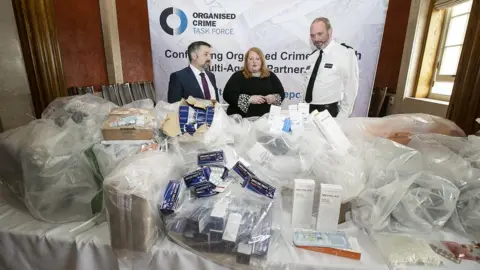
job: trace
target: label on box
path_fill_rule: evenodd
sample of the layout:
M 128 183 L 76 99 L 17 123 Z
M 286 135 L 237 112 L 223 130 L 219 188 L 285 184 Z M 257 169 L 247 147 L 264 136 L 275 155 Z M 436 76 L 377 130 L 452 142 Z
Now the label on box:
M 277 117 L 281 115 L 281 108 L 280 106 L 272 105 L 270 107 L 268 122 L 271 123 L 276 120 Z
M 242 186 L 245 187 L 245 186 L 248 181 L 250 177 L 255 176 L 255 174 L 248 169 L 240 160 L 236 165 L 232 168 L 235 173 L 241 178 L 242 182 Z
M 288 108 L 289 112 L 293 111 L 297 111 L 298 110 L 298 106 L 295 104 L 291 104 L 293 105 L 289 105 Z
M 199 193 L 197 193 L 196 196 L 197 198 L 201 198 L 213 196 L 218 194 L 219 193 L 213 190 L 209 190 Z
M 202 168 L 203 169 L 199 169 L 185 176 L 184 177 L 185 185 L 188 187 L 194 187 L 206 182 L 208 182 L 208 179 L 206 175 L 205 174 L 205 170 Z
M 198 154 L 197 158 L 197 162 L 198 166 L 202 166 L 212 164 L 218 164 L 222 165 L 225 164 L 225 156 L 223 150 L 219 150 L 221 151 L 216 151 L 205 153 Z
M 321 183 L 320 186 L 320 197 L 318 210 L 316 230 L 321 231 L 336 231 L 338 227 L 338 223 L 340 212 L 341 204 L 343 193 L 343 188 L 339 185 L 325 184 Z
M 271 124 L 270 129 L 271 132 L 275 132 L 279 133 L 282 132 L 283 129 L 285 124 L 285 117 L 278 115 L 279 116 L 274 116 L 271 121 L 268 122 Z
M 198 185 L 194 187 L 194 191 L 196 194 L 205 193 L 211 191 L 215 189 L 215 185 L 209 182 L 205 182 L 203 183 Z
M 350 142 L 344 133 L 330 114 L 327 109 L 321 112 L 314 114 L 313 118 L 315 123 L 320 130 L 327 139 L 329 143 L 330 143 L 337 149 L 346 153 L 351 146 L 352 146 Z
M 296 131 L 303 130 L 304 128 L 303 117 L 299 111 L 290 111 L 291 129 L 292 131 Z
M 183 181 L 179 180 L 171 180 L 168 184 L 164 193 L 163 200 L 162 204 L 160 209 L 162 213 L 167 214 L 173 213 L 178 207 L 184 195 L 184 185 Z
M 245 188 L 246 188 L 258 194 L 263 195 L 269 198 L 273 199 L 274 197 L 275 191 L 276 189 L 272 186 L 262 181 L 255 176 L 251 176 L 247 182 L 245 186 Z
M 306 123 L 308 122 L 310 111 L 309 113 L 310 108 L 310 104 L 306 103 L 299 103 L 298 106 L 298 110 L 302 116 L 304 120 L 304 123 Z

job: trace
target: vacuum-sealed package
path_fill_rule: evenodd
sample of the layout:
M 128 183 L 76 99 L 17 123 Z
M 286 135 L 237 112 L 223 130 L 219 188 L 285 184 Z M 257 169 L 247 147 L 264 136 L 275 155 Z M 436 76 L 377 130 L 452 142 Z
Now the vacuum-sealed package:
M 404 196 L 412 183 L 421 176 L 422 167 L 420 154 L 415 150 L 382 138 L 378 138 L 365 141 L 364 152 L 367 181 L 364 189 L 352 202 L 352 216 L 354 221 L 360 226 L 367 229 L 380 230 L 386 227 L 389 223 L 390 215 Z
M 444 226 L 455 210 L 460 192 L 457 187 L 448 180 L 437 176 L 432 173 L 423 172 L 414 182 L 409 188 L 392 213 L 393 218 L 402 225 L 408 228 L 420 231 L 431 231 Z
M 178 212 L 165 218 L 165 222 L 168 234 L 173 240 L 182 246 L 195 252 L 219 264 L 231 267 L 256 267 L 265 265 L 269 253 L 273 252 L 277 244 L 277 238 L 280 234 L 279 216 L 281 208 L 278 201 L 262 196 L 236 185 L 230 189 L 228 193 L 212 197 L 192 200 L 182 206 Z
M 159 209 L 158 205 L 163 201 L 163 196 L 168 182 L 172 179 L 178 179 L 179 175 L 177 174 L 178 166 L 176 159 L 169 155 L 161 152 L 145 152 L 129 157 L 119 164 L 115 170 L 105 179 L 104 186 L 104 194 L 112 248 L 116 251 L 118 256 L 122 258 L 131 258 L 138 252 L 148 252 L 157 239 L 164 236 L 164 231 L 158 229 L 159 221 Z

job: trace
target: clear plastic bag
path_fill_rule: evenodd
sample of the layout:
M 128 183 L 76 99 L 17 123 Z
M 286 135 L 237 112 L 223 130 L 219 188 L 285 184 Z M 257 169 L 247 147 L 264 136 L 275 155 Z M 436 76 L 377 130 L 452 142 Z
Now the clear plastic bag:
M 268 114 L 255 120 L 249 135 L 242 143 L 236 146 L 237 151 L 241 157 L 248 161 L 256 171 L 261 172 L 268 177 L 271 182 L 280 187 L 285 186 L 293 189 L 293 180 L 296 178 L 305 178 L 311 176 L 312 165 L 315 163 L 315 157 L 329 147 L 320 132 L 314 127 L 306 129 L 302 131 L 290 133 L 271 131 L 268 121 Z
M 119 163 L 128 157 L 133 155 L 139 153 L 142 147 L 141 145 L 121 144 L 106 145 L 102 144 L 97 144 L 92 147 L 92 149 L 96 157 L 101 175 L 105 178 L 114 170 Z
M 352 200 L 352 216 L 354 221 L 361 227 L 374 230 L 380 230 L 386 227 L 389 223 L 390 215 L 405 194 L 412 183 L 421 176 L 421 156 L 417 151 L 385 139 L 378 138 L 371 140 L 366 140 L 364 147 L 359 143 L 353 143 L 358 147 L 364 149 L 365 169 L 367 180 L 365 189 L 360 193 L 356 199 Z
M 158 230 L 159 220 L 159 214 L 157 206 L 162 202 L 165 188 L 169 180 L 179 178 L 178 169 L 179 164 L 175 158 L 165 153 L 159 152 L 145 152 L 129 157 L 121 162 L 117 167 L 104 181 L 104 197 L 107 213 L 107 218 L 110 230 L 111 246 L 116 252 L 118 257 L 122 259 L 132 259 L 139 253 L 149 252 L 152 246 L 158 238 L 164 237 L 165 231 Z
M 180 107 L 181 102 L 172 103 L 168 103 L 164 101 L 160 100 L 161 101 L 158 101 L 155 107 L 156 115 L 157 113 L 157 118 L 160 122 L 164 120 L 166 120 L 165 119 L 169 113 L 178 113 L 179 105 Z
M 212 146 L 217 145 L 235 144 L 239 144 L 243 142 L 248 136 L 248 135 L 251 130 L 252 123 L 248 120 L 244 119 L 238 115 L 228 116 L 224 108 L 220 106 L 215 106 L 215 112 L 212 124 L 204 135 L 205 143 Z
M 89 94 L 83 95 L 65 97 L 61 97 L 56 99 L 49 104 L 42 114 L 42 119 L 52 119 L 58 126 L 62 126 L 66 123 L 68 119 L 72 119 L 75 123 L 87 126 L 96 125 L 101 125 L 112 109 L 119 107 L 111 102 L 99 97 Z
M 480 241 L 480 183 L 474 183 L 466 186 L 465 190 L 462 190 L 459 198 L 457 203 L 457 207 L 453 214 L 451 218 L 448 222 L 446 226 L 459 233 L 477 241 Z
M 409 143 L 410 137 L 419 134 L 427 134 L 434 133 L 452 136 L 465 136 L 464 131 L 451 121 L 440 117 L 426 114 L 396 114 L 381 118 L 348 118 L 339 122 L 343 130 L 347 135 L 349 137 L 355 138 L 366 136 L 383 137 L 405 145 Z
M 418 266 L 437 267 L 442 266 L 443 262 L 440 256 L 434 252 L 425 240 L 411 237 L 410 236 L 394 234 L 376 234 L 371 236 L 391 269 L 403 269 L 406 267 Z
M 165 223 L 169 236 L 180 245 L 219 264 L 234 268 L 259 269 L 267 264 L 266 260 L 275 249 L 280 235 L 281 207 L 279 200 L 272 200 L 254 193 L 246 189 L 242 189 L 237 183 L 235 187 L 229 188 L 229 193 L 221 196 L 192 200 L 183 206 L 177 214 L 165 218 Z
M 83 221 L 89 219 L 102 208 L 101 188 L 103 179 L 99 173 L 97 161 L 91 149 L 92 144 L 100 141 L 96 129 L 82 126 L 74 123 L 70 118 L 61 128 L 51 121 L 42 120 L 34 124 L 29 141 L 25 144 L 20 153 L 20 160 L 22 168 L 24 195 L 25 204 L 34 217 L 50 222 L 60 222 Z
M 348 202 L 356 198 L 364 189 L 367 178 L 365 171 L 366 167 L 363 154 L 363 150 L 355 147 L 346 153 L 341 152 L 331 147 L 324 146 L 324 150 L 316 156 L 315 161 L 312 167 L 314 175 L 324 183 L 341 185 L 344 189 L 344 193 L 342 201 L 344 203 Z
M 444 226 L 455 210 L 457 202 L 460 192 L 457 187 L 448 180 L 427 172 L 423 172 L 420 177 L 415 180 L 392 213 L 393 218 L 402 225 L 408 228 L 420 231 L 431 231 Z
M 468 138 L 467 145 L 461 150 L 460 155 L 464 157 L 466 159 L 471 162 L 472 167 L 477 168 L 475 169 L 480 169 L 480 137 L 471 135 Z
M 424 168 L 433 172 L 437 175 L 450 181 L 456 185 L 460 190 L 470 182 L 480 182 L 480 170 L 473 167 L 471 162 L 460 155 L 464 152 L 467 142 L 464 138 L 456 138 L 435 134 L 415 135 L 407 145 L 421 152 L 423 161 Z
M 24 198 L 23 176 L 22 171 L 22 165 L 20 155 L 21 151 L 25 146 L 26 144 L 30 143 L 30 138 L 36 125 L 43 125 L 52 120 L 36 120 L 27 125 L 6 131 L 0 134 L 0 180 L 9 187 L 10 190 L 17 196 L 22 199 Z

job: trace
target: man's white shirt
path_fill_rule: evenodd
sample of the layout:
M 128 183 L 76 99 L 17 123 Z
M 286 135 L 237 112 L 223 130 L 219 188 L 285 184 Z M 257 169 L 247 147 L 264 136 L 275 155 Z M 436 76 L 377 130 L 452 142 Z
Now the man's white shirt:
M 353 107 L 355 102 L 359 84 L 359 70 L 357 58 L 353 49 L 350 49 L 332 40 L 323 51 L 322 60 L 319 67 L 312 93 L 312 100 L 311 104 L 318 105 L 324 105 L 339 102 L 339 111 L 338 118 L 348 118 L 353 111 Z M 317 50 L 307 58 L 308 64 L 304 73 L 304 84 L 302 88 L 302 99 L 305 100 L 305 93 L 317 59 L 321 50 Z
M 203 86 L 200 74 L 202 73 L 202 72 L 192 65 L 190 63 L 190 68 L 191 68 L 197 80 L 199 85 L 202 90 L 202 92 L 205 96 L 205 89 L 203 89 Z M 215 89 L 210 81 L 209 77 L 204 70 L 206 80 L 208 85 L 209 90 L 211 99 L 216 99 Z

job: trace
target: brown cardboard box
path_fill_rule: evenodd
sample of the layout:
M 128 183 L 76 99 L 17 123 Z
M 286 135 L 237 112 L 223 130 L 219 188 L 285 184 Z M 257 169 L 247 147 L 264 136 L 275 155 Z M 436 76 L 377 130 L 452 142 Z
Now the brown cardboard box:
M 156 208 L 146 199 L 133 194 L 126 194 L 116 186 L 108 184 L 104 186 L 104 195 L 109 227 L 112 248 L 116 250 L 123 250 L 137 252 L 148 252 L 158 237 L 156 219 Z
M 117 108 L 112 110 L 103 125 L 102 132 L 104 139 L 108 141 L 113 140 L 152 140 L 154 135 L 154 131 L 157 127 L 157 121 L 154 109 L 119 108 Z M 130 116 L 138 118 L 142 118 L 145 120 L 140 123 L 122 126 L 116 126 L 113 124 Z

